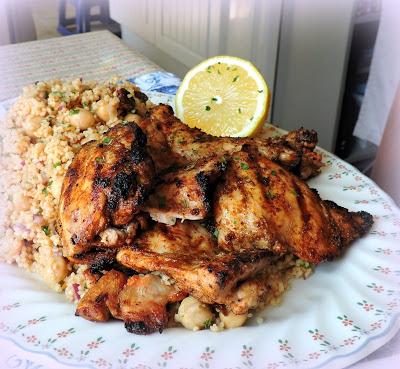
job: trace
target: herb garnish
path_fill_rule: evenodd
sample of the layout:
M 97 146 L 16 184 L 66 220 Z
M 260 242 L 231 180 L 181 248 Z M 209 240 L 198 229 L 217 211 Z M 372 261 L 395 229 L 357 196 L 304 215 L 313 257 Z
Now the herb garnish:
M 207 105 L 205 108 L 206 111 L 210 111 L 211 109 L 211 107 Z
M 239 106 L 238 111 L 238 113 L 241 114 L 242 112 L 241 108 Z
M 238 75 L 234 77 L 232 82 L 236 82 L 238 80 L 239 76 L 240 75 Z
M 95 159 L 96 163 L 103 163 L 105 161 L 104 157 L 96 157 Z
M 211 319 L 207 319 L 203 324 L 204 324 L 204 328 L 206 329 L 209 329 L 214 323 L 213 319 L 209 318 Z
M 247 163 L 241 162 L 240 165 L 243 170 L 248 170 L 249 168 L 249 167 Z
M 47 226 L 42 226 L 41 228 L 44 233 L 48 236 L 49 236 L 50 232 L 49 227 Z
M 265 197 L 270 200 L 274 199 L 276 196 L 272 193 L 269 191 L 268 190 L 265 194 Z
M 217 100 L 218 99 L 214 97 L 210 99 L 212 100 L 210 101 L 212 101 L 216 102 Z
M 263 93 L 263 90 L 258 90 L 258 93 Z
M 218 238 L 219 232 L 218 228 L 217 230 L 216 228 L 213 233 L 213 236 L 216 238 Z
M 46 195 L 48 194 L 48 188 L 52 183 L 53 181 L 50 180 L 47 184 L 42 190 L 42 193 Z
M 104 137 L 102 142 L 107 145 L 109 145 L 112 141 L 113 139 L 109 137 Z
M 57 167 L 61 166 L 62 162 L 61 164 L 61 161 L 59 161 L 53 164 L 53 168 L 57 168 Z
M 69 115 L 75 115 L 79 113 L 79 109 L 78 108 L 74 108 L 69 111 Z
M 275 170 L 272 170 L 271 173 L 272 176 L 276 176 L 277 174 Z

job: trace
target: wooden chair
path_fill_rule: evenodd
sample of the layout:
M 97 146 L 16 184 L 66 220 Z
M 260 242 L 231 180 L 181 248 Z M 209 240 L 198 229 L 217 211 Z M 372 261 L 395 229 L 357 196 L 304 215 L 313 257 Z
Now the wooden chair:
M 109 5 L 108 0 L 59 0 L 59 23 L 57 29 L 60 34 L 65 35 L 69 35 L 79 33 L 91 32 L 91 22 L 99 22 L 107 29 L 121 38 L 121 33 L 119 25 L 115 22 L 111 20 L 109 13 Z M 67 3 L 75 7 L 75 17 L 67 18 L 66 13 Z M 91 8 L 99 6 L 100 10 L 99 14 L 91 15 Z

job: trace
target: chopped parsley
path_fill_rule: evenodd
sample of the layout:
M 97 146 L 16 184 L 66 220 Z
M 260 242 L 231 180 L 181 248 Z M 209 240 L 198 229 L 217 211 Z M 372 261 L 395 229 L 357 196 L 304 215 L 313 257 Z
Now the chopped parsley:
M 238 80 L 239 76 L 240 75 L 238 75 L 234 77 L 232 81 L 232 82 L 236 82 Z
M 247 163 L 241 162 L 240 165 L 243 170 L 248 170 L 249 168 L 249 167 Z
M 109 145 L 113 140 L 112 138 L 108 137 L 104 137 L 102 142 L 107 145 Z
M 82 105 L 84 108 L 88 107 L 88 103 L 84 102 L 83 101 Z
M 221 74 L 220 70 L 217 70 L 217 72 L 220 76 Z
M 49 181 L 46 186 L 42 189 L 42 193 L 46 195 L 48 194 L 48 188 L 52 183 L 54 181 Z
M 276 196 L 272 193 L 269 191 L 268 190 L 265 194 L 265 197 L 270 200 L 274 199 Z
M 211 107 L 207 105 L 205 108 L 206 111 L 210 111 L 211 109 Z
M 53 164 L 53 168 L 57 168 L 57 167 L 61 166 L 62 162 L 61 164 L 61 161 L 59 161 Z
M 205 329 L 209 329 L 214 323 L 213 319 L 209 318 L 211 319 L 207 319 L 206 322 L 205 320 L 203 324 Z
M 258 90 L 258 93 L 263 93 L 265 91 L 263 90 Z
M 74 108 L 69 111 L 69 115 L 75 115 L 79 113 L 79 109 L 78 108 Z
M 166 206 L 166 198 L 164 197 L 159 197 L 158 201 L 159 203 L 159 207 L 161 208 L 165 208 Z
M 216 228 L 213 233 L 213 236 L 216 238 L 218 238 L 219 232 L 218 228 L 217 230 Z
M 212 101 L 216 102 L 217 100 L 218 99 L 214 97 L 210 99 L 212 100 L 210 101 Z
M 250 119 L 251 122 L 254 118 L 254 117 L 253 115 Z
M 303 267 L 307 269 L 311 269 L 313 268 L 312 264 L 311 264 L 308 262 L 301 259 L 298 259 L 296 263 L 297 264 L 302 267 Z
M 48 226 L 42 226 L 41 228 L 44 233 L 48 236 L 50 235 L 50 231 Z
M 122 124 L 124 125 L 128 125 L 129 123 L 130 122 L 126 120 L 122 120 Z
M 239 106 L 238 111 L 238 113 L 241 114 L 242 112 L 241 108 Z
M 272 170 L 271 173 L 272 176 L 276 176 L 277 174 L 275 170 Z
M 233 158 L 235 161 L 239 161 L 241 159 L 238 157 L 233 157 Z
M 105 161 L 104 157 L 96 157 L 95 159 L 96 163 L 103 163 Z
M 220 159 L 221 163 L 226 164 L 227 162 L 227 158 L 226 160 L 225 156 L 222 156 Z

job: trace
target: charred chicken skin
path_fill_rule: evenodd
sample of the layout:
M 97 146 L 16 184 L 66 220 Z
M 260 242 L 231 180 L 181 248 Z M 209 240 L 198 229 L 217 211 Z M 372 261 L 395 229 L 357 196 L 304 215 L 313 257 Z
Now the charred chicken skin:
M 306 183 L 250 147 L 244 147 L 243 151 L 236 153 L 223 179 L 219 184 L 215 194 L 214 211 L 216 226 L 218 230 L 218 245 L 225 250 L 236 250 L 260 248 L 270 250 L 275 253 L 281 254 L 290 252 L 308 262 L 316 264 L 339 256 L 344 247 L 367 232 L 372 224 L 372 216 L 365 212 L 349 212 L 333 203 L 321 200 L 317 192 L 309 188 Z
M 85 144 L 75 156 L 65 176 L 62 188 L 59 206 L 59 215 L 63 245 L 64 255 L 79 262 L 79 256 L 94 248 L 113 248 L 118 247 L 130 240 L 135 236 L 138 225 L 134 218 L 139 211 L 153 185 L 154 175 L 154 164 L 146 150 L 146 137 L 142 131 L 135 123 L 127 125 L 119 125 L 109 130 L 105 138 L 100 141 L 92 141 Z
M 228 314 L 242 315 L 258 307 L 270 290 L 267 271 L 283 258 L 295 256 L 309 263 L 317 264 L 337 257 L 355 240 L 368 232 L 372 225 L 372 216 L 365 212 L 352 212 L 320 197 L 304 180 L 318 174 L 322 165 L 321 155 L 316 152 L 317 136 L 315 131 L 301 128 L 279 137 L 267 138 L 217 138 L 186 126 L 175 117 L 171 108 L 164 104 L 150 109 L 145 118 L 136 124 L 120 125 L 112 128 L 100 142 L 94 141 L 85 144 L 74 158 L 64 179 L 59 208 L 60 232 L 63 241 L 64 255 L 76 262 L 90 265 L 88 271 L 100 278 L 79 302 L 76 313 L 89 320 L 104 321 L 112 317 L 124 320 L 127 331 L 139 334 L 161 331 L 169 324 L 169 304 L 181 301 L 189 295 Z M 129 108 L 129 95 L 119 98 Z M 160 275 L 170 279 L 167 284 Z
M 262 155 L 299 175 L 304 179 L 317 175 L 322 165 L 320 155 L 313 151 L 317 143 L 317 135 L 315 131 L 302 128 L 279 137 L 262 139 L 217 137 L 206 134 L 198 129 L 188 127 L 173 115 L 171 107 L 160 104 L 150 110 L 147 118 L 140 122 L 141 127 L 148 137 L 148 147 L 157 169 L 161 171 L 173 166 L 179 166 L 196 162 L 212 156 L 230 155 L 241 150 L 243 145 L 249 145 L 260 151 Z

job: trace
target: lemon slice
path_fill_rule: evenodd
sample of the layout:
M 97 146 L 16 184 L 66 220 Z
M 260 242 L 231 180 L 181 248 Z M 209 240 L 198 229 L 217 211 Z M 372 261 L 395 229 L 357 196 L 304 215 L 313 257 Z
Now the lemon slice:
M 217 136 L 245 137 L 255 134 L 262 125 L 268 114 L 270 102 L 270 94 L 269 89 L 263 77 L 257 69 L 251 62 L 233 56 L 217 56 L 206 60 L 196 66 L 187 73 L 176 95 L 175 104 L 177 116 L 190 127 L 196 127 L 212 135 Z

